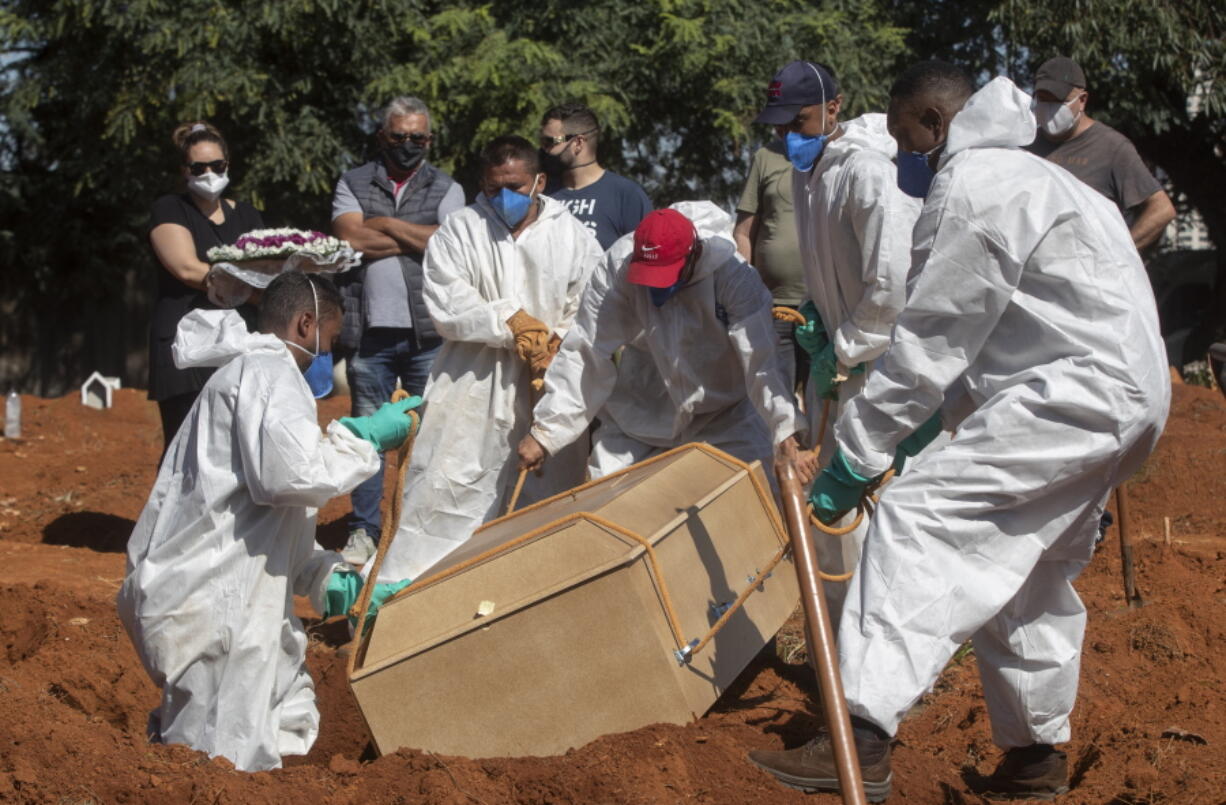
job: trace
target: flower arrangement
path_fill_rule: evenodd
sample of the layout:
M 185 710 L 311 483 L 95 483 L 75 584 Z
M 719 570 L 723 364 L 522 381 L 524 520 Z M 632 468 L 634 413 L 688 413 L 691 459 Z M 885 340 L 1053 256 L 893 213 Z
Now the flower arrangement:
M 348 246 L 345 242 L 317 231 L 307 231 L 290 228 L 253 230 L 239 237 L 234 244 L 215 247 L 208 251 L 207 257 L 211 263 L 272 259 L 288 257 L 294 255 L 328 257 Z
M 235 307 L 250 298 L 254 290 L 265 289 L 274 277 L 285 271 L 296 270 L 311 273 L 340 273 L 359 264 L 361 255 L 346 242 L 317 231 L 307 231 L 288 228 L 252 230 L 238 238 L 234 244 L 214 247 L 205 254 L 211 265 L 206 281 L 209 299 L 220 307 Z

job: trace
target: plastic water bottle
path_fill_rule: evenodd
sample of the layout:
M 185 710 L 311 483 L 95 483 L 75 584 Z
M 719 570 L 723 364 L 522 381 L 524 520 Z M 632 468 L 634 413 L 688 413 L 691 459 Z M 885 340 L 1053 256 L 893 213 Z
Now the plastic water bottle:
M 10 439 L 17 439 L 21 437 L 21 399 L 15 390 L 11 390 L 6 399 L 4 437 Z

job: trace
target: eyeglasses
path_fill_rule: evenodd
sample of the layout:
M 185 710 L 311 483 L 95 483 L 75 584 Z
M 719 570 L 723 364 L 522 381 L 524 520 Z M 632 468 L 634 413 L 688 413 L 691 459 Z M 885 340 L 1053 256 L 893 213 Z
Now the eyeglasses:
M 567 142 L 576 137 L 589 135 L 595 133 L 596 129 L 586 131 L 573 133 L 563 135 L 551 136 L 542 134 L 539 138 L 539 145 L 543 148 L 547 149 L 560 144 Z
M 187 167 L 193 176 L 200 176 L 204 174 L 207 169 L 218 175 L 222 175 L 227 169 L 228 163 L 225 159 L 202 162 L 190 162 Z
M 410 140 L 417 145 L 423 145 L 431 139 L 431 135 L 428 133 L 414 132 L 410 133 L 394 132 L 386 132 L 385 134 L 390 141 L 398 145 Z

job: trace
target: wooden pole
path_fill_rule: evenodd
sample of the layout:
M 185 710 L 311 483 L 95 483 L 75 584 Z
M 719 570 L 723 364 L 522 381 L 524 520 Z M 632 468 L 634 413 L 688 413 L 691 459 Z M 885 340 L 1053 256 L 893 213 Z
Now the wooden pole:
M 1115 491 L 1117 513 L 1119 520 L 1119 530 L 1124 588 L 1126 603 L 1128 607 L 1139 607 L 1143 603 L 1140 595 L 1136 589 L 1133 556 L 1133 549 L 1129 525 L 1128 497 L 1123 483 Z
M 806 528 L 806 512 L 800 485 L 794 468 L 787 462 L 779 462 L 776 468 L 801 594 L 810 649 L 814 654 L 816 670 L 827 724 L 829 728 L 842 797 L 845 805 L 865 805 L 866 796 L 839 670 L 834 636 L 820 579 L 820 571 L 814 549 Z

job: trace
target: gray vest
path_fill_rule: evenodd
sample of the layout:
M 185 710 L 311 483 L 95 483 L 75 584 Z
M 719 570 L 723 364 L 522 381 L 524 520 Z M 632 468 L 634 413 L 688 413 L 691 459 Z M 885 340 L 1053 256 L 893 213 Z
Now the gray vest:
M 438 208 L 454 180 L 427 162 L 423 162 L 401 194 L 401 203 L 397 206 L 392 182 L 381 159 L 376 159 L 345 173 L 343 177 L 354 194 L 365 215 L 393 217 L 409 223 L 424 225 L 439 225 Z M 439 339 L 423 299 L 423 283 L 422 254 L 416 252 L 398 256 L 408 291 L 410 310 L 413 321 L 413 336 L 419 348 Z M 357 349 L 366 324 L 363 312 L 363 286 L 366 266 L 364 265 L 338 276 L 338 285 L 344 301 L 344 316 L 338 347 L 349 350 Z

